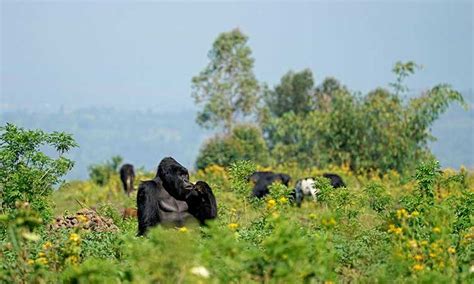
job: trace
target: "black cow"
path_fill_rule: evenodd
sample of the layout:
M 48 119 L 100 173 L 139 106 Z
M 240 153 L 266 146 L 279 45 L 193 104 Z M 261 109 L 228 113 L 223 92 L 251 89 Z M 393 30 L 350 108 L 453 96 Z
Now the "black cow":
M 134 188 L 134 184 L 135 174 L 133 165 L 129 164 L 124 164 L 120 169 L 120 176 L 123 186 L 125 192 L 128 196 L 132 192 Z
M 197 219 L 202 225 L 207 220 L 216 218 L 217 214 L 217 206 L 215 198 L 210 187 L 205 182 L 199 181 L 194 186 L 189 180 L 188 170 L 172 158 L 168 157 L 163 159 L 159 164 L 157 173 L 154 179 L 140 183 L 137 196 L 138 220 L 138 235 L 144 235 L 149 228 L 158 224 L 170 224 L 176 226 L 183 226 L 187 220 Z
M 252 196 L 259 198 L 263 197 L 269 193 L 268 187 L 274 182 L 279 181 L 287 187 L 291 179 L 289 175 L 281 173 L 265 172 L 255 172 L 247 178 L 254 183 L 254 187 L 252 192 Z

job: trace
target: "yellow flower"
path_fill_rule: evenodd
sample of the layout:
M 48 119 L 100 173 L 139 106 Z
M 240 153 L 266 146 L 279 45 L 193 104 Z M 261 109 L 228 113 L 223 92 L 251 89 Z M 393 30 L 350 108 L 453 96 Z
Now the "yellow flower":
M 239 224 L 235 223 L 230 223 L 229 225 L 228 223 L 228 228 L 232 230 L 236 230 L 239 226 Z
M 334 225 L 336 225 L 336 222 L 334 218 L 332 218 L 329 220 L 329 224 Z
M 411 214 L 412 217 L 416 217 L 419 216 L 420 213 L 417 211 L 413 211 Z
M 448 248 L 448 252 L 452 254 L 454 254 L 456 252 L 455 248 L 451 246 L 451 247 Z
M 420 264 L 416 264 L 412 267 L 414 271 L 420 271 L 424 269 L 424 266 Z
M 285 197 L 280 197 L 279 200 L 280 203 L 283 204 L 287 203 L 288 201 L 289 200 Z
M 437 255 L 434 253 L 429 253 L 429 255 L 431 258 L 435 258 Z
M 396 227 L 395 225 L 391 224 L 389 226 L 388 232 L 390 232 L 399 235 L 397 234 L 402 234 L 403 230 L 401 227 Z
M 432 231 L 435 233 L 440 233 L 441 231 L 442 230 L 438 227 L 435 227 L 435 229 L 434 227 Z
M 73 233 L 69 236 L 69 240 L 73 242 L 77 242 L 76 243 L 80 241 L 80 236 L 78 234 L 74 233 Z
M 43 249 L 46 250 L 51 248 L 52 247 L 52 243 L 48 241 L 49 242 L 44 243 L 43 245 Z
M 313 213 L 311 213 L 310 215 L 309 213 L 309 218 L 312 219 L 316 219 L 317 215 Z
M 277 202 L 273 199 L 271 199 L 267 201 L 267 208 L 270 209 L 274 207 L 275 207 L 276 203 Z
M 413 257 L 416 261 L 422 261 L 423 260 L 423 256 L 419 254 L 418 254 Z
M 43 257 L 39 257 L 41 258 L 37 258 L 36 261 L 37 264 L 46 265 L 48 264 L 48 262 L 47 258 Z
M 47 255 L 43 252 L 39 252 L 38 255 L 40 257 L 44 257 Z
M 28 265 L 33 265 L 34 264 L 34 260 L 30 259 L 27 260 Z
M 72 255 L 70 256 L 65 260 L 68 262 L 73 264 L 77 264 L 78 262 L 78 257 L 76 255 Z
M 408 246 L 412 248 L 416 248 L 418 247 L 417 242 L 416 240 L 412 240 L 408 241 Z
M 424 240 L 422 240 L 421 242 L 420 240 L 420 245 L 424 246 L 428 245 L 428 241 Z
M 400 219 L 408 217 L 408 212 L 403 208 L 398 210 L 397 209 L 396 214 L 398 219 Z
M 76 219 L 81 223 L 85 223 L 89 220 L 88 219 L 86 216 L 82 215 L 77 215 Z
M 188 231 L 189 230 L 185 227 L 182 227 L 177 230 L 182 233 L 187 233 Z

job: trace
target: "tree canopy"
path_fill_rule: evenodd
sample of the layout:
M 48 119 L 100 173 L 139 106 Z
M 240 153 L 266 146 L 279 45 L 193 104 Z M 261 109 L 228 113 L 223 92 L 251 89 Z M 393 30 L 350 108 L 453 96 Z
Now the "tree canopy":
M 208 65 L 196 76 L 192 78 L 192 95 L 196 104 L 202 107 L 197 116 L 197 123 L 204 127 L 209 128 L 222 127 L 227 133 L 231 130 L 236 121 L 252 113 L 256 106 L 258 97 L 259 85 L 253 72 L 254 61 L 250 47 L 247 45 L 248 37 L 238 29 L 220 34 L 215 41 L 208 55 L 209 61 Z

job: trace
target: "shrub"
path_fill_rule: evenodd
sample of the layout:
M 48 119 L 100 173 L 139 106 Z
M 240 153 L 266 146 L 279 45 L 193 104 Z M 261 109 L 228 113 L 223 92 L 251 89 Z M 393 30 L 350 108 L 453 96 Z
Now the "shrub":
M 203 169 L 211 165 L 217 165 L 226 167 L 239 160 L 250 160 L 256 163 L 263 164 L 267 164 L 269 161 L 269 156 L 268 149 L 262 135 L 261 131 L 257 127 L 250 125 L 238 125 L 232 129 L 231 133 L 227 135 L 216 136 L 207 141 L 201 149 L 197 159 L 196 165 L 198 169 Z
M 104 164 L 100 164 L 92 165 L 89 168 L 89 173 L 90 179 L 100 186 L 103 186 L 107 184 L 112 176 L 117 173 L 119 165 L 123 162 L 123 158 L 119 156 L 113 156 L 110 161 L 106 161 Z
M 73 161 L 66 158 L 64 154 L 77 145 L 70 134 L 58 132 L 46 133 L 40 130 L 27 130 L 8 123 L 4 127 L 0 127 L 0 207 L 3 212 L 11 212 L 15 210 L 15 204 L 20 201 L 28 202 L 33 210 L 38 211 L 43 219 L 48 220 L 51 216 L 52 210 L 48 202 L 54 186 L 62 182 L 61 177 L 67 173 L 74 165 Z M 39 150 L 45 148 L 58 153 L 58 157 L 53 158 Z

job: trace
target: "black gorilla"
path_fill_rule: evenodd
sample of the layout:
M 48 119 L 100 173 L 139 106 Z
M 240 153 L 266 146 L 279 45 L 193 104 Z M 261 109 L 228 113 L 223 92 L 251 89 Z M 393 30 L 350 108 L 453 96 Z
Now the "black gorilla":
M 204 182 L 198 182 L 194 186 L 189 180 L 188 170 L 172 158 L 168 157 L 163 159 L 159 164 L 157 174 L 153 180 L 145 181 L 140 184 L 137 196 L 138 220 L 138 235 L 142 235 L 146 233 L 147 229 L 158 224 L 170 224 L 176 226 L 183 226 L 187 220 L 197 219 L 203 225 L 206 220 L 215 218 L 217 215 L 217 207 L 215 198 L 210 187 Z
M 128 196 L 133 191 L 134 187 L 134 182 L 135 176 L 134 169 L 133 165 L 129 164 L 124 164 L 120 169 L 120 176 L 123 186 L 125 192 Z
M 189 213 L 193 215 L 200 223 L 201 225 L 205 225 L 205 220 L 217 218 L 217 205 L 215 197 L 210 187 L 206 182 L 202 181 L 198 181 L 195 185 L 195 189 L 198 195 L 191 195 L 187 202 L 189 209 Z
M 279 181 L 287 187 L 291 179 L 289 175 L 281 173 L 265 172 L 255 172 L 247 179 L 255 184 L 252 192 L 252 196 L 259 198 L 263 197 L 269 193 L 268 187 L 274 182 Z

